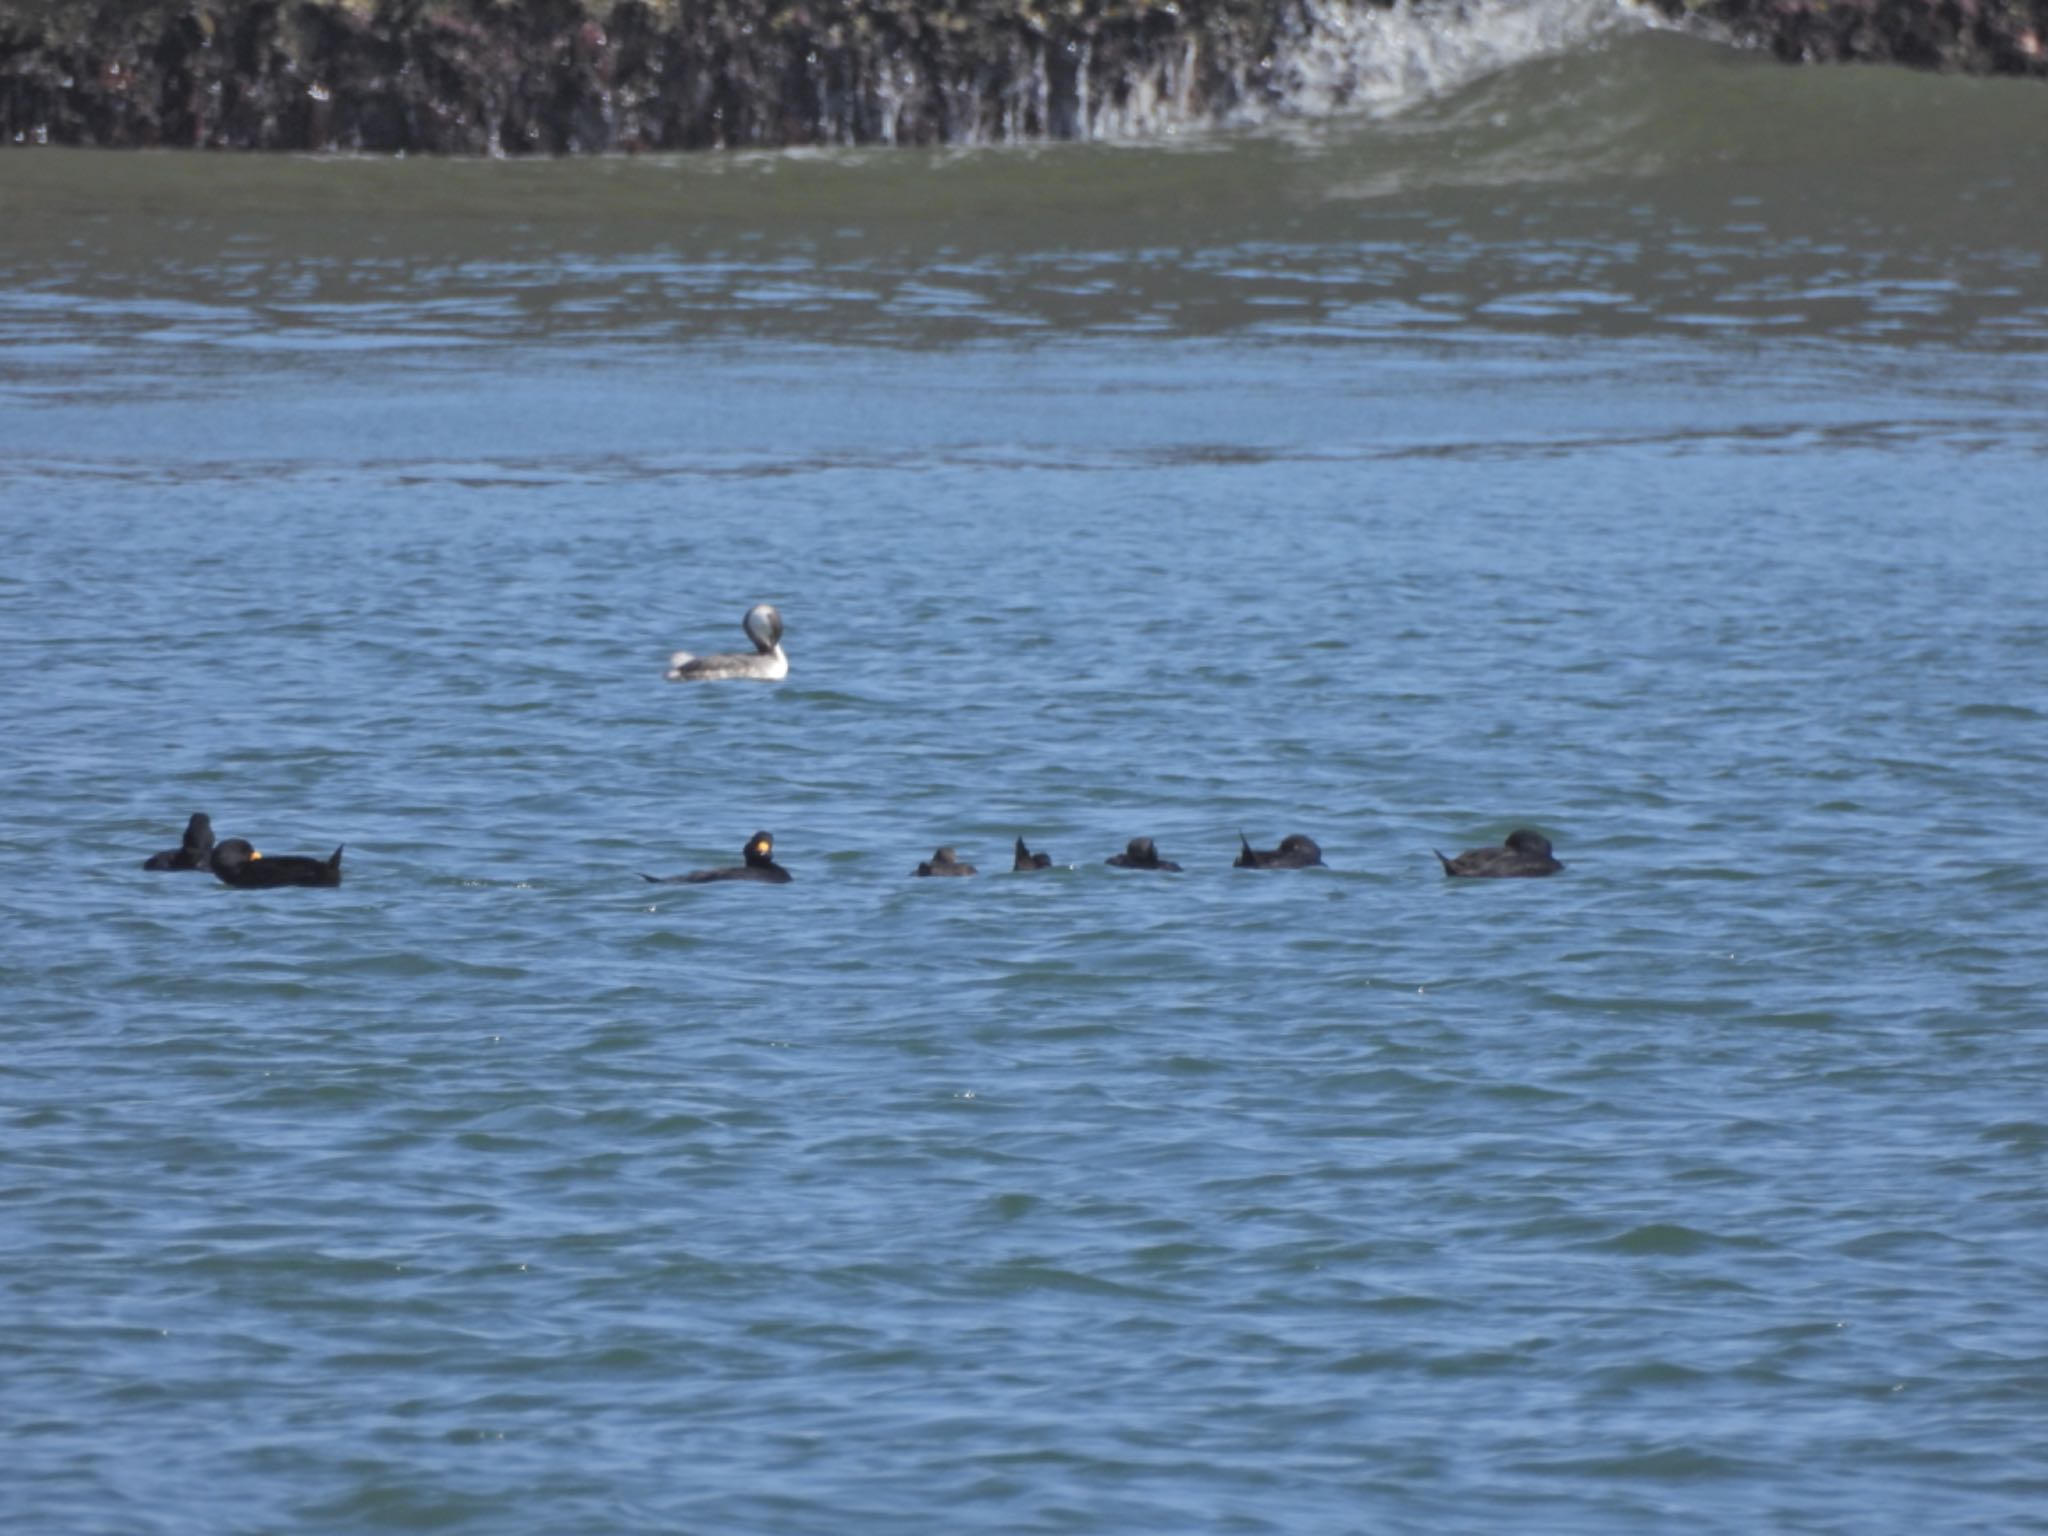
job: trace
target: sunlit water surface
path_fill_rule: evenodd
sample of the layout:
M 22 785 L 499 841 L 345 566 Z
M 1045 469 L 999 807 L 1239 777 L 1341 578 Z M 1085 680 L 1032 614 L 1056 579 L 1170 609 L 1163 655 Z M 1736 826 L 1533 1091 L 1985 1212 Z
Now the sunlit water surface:
M 2044 767 L 2048 767 L 2048 305 L 2038 90 L 1861 71 L 1797 74 L 1668 37 L 1622 37 L 1395 117 L 1150 148 L 473 165 L 31 154 L 0 159 L 0 859 L 1 1522 L 19 1532 L 2027 1531 L 2048 1529 L 2048 1049 Z M 253 894 L 137 867 L 198 809 L 271 852 L 347 850 L 341 890 Z M 794 671 L 779 687 L 665 684 L 669 650 L 739 647 L 742 611 L 778 603 Z M 1551 881 L 1447 883 L 1433 858 L 1525 825 L 1546 831 L 1569 868 Z M 755 829 L 773 831 L 791 886 L 653 887 L 637 876 L 733 862 Z M 1314 834 L 1328 870 L 1233 871 L 1240 835 Z M 1148 877 L 1101 862 L 1141 833 L 1187 871 Z M 943 842 L 982 867 L 973 881 L 907 878 Z M 1008 875 L 1019 833 L 1060 867 Z

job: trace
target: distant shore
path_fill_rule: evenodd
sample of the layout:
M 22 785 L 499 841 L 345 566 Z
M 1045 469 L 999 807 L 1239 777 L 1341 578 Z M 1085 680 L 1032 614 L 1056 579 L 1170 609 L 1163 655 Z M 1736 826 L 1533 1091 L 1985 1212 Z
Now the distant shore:
M 1337 12 L 1344 0 L 622 0 L 242 0 L 125 4 L 104 0 L 0 0 L 0 134 L 7 144 L 483 155 L 600 153 L 823 144 L 961 143 L 1139 134 L 1167 126 L 1255 115 L 1282 97 L 1277 61 Z M 2048 79 L 2048 0 L 1647 0 L 1667 18 L 1694 17 L 1786 60 L 1873 62 Z

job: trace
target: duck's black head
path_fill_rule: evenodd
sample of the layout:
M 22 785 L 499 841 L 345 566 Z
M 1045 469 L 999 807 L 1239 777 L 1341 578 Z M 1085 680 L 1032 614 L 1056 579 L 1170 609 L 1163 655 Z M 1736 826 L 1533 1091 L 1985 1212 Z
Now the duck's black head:
M 1552 847 L 1548 839 L 1533 830 L 1524 828 L 1511 832 L 1505 840 L 1505 846 L 1519 853 L 1533 857 L 1552 857 Z
M 773 836 L 764 830 L 753 835 L 743 849 L 743 855 L 746 865 L 752 867 L 773 867 Z

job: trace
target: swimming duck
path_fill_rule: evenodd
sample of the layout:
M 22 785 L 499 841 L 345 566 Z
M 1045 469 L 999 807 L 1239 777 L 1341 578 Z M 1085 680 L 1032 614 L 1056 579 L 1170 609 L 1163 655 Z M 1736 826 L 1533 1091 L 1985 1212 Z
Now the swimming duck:
M 1304 834 L 1288 834 L 1274 850 L 1254 850 L 1241 832 L 1242 850 L 1232 867 L 1262 869 L 1300 868 L 1323 865 L 1319 846 Z
M 1501 847 L 1470 850 L 1450 859 L 1434 849 L 1447 877 L 1486 878 L 1536 877 L 1552 875 L 1566 866 L 1553 857 L 1551 843 L 1538 832 L 1524 828 L 1511 832 Z
M 763 603 L 750 608 L 743 619 L 743 630 L 755 647 L 755 653 L 721 653 L 699 656 L 682 650 L 672 654 L 666 676 L 671 681 L 705 681 L 735 679 L 778 681 L 788 676 L 789 662 L 780 645 L 784 625 L 776 607 Z
M 949 846 L 943 846 L 937 849 L 930 860 L 920 862 L 912 873 L 913 877 L 973 876 L 978 872 L 976 866 L 958 861 L 955 856 L 955 850 Z
M 1052 862 L 1050 855 L 1044 852 L 1030 852 L 1020 835 L 1015 842 L 1014 851 L 1013 872 L 1048 869 Z
M 212 850 L 211 869 L 218 879 L 236 889 L 264 889 L 291 886 L 337 887 L 342 883 L 341 864 L 343 850 L 339 846 L 327 859 L 298 855 L 264 856 L 242 838 L 230 838 L 217 843 Z
M 202 812 L 191 815 L 180 848 L 161 851 L 145 860 L 142 867 L 147 870 L 185 870 L 204 871 L 209 869 L 215 840 L 208 815 Z
M 642 879 L 652 883 L 708 883 L 722 881 L 747 881 L 761 883 L 789 883 L 793 876 L 773 860 L 773 836 L 765 831 L 759 831 L 749 839 L 743 850 L 743 865 L 700 870 L 673 877 L 658 877 L 642 873 Z
M 1183 868 L 1177 863 L 1159 857 L 1153 840 L 1148 837 L 1138 837 L 1130 840 L 1124 853 L 1106 858 L 1105 864 L 1116 867 L 1178 872 Z

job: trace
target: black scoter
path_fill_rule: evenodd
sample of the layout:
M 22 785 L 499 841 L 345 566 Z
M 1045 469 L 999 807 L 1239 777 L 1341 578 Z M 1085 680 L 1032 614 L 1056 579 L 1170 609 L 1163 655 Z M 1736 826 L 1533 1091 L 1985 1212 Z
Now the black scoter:
M 793 876 L 773 860 L 773 836 L 765 830 L 752 835 L 743 850 L 744 863 L 740 866 L 700 870 L 673 877 L 658 877 L 642 873 L 642 878 L 652 883 L 707 883 L 723 881 L 747 881 L 759 883 L 789 883 Z
M 245 839 L 231 837 L 216 844 L 212 851 L 211 869 L 218 879 L 236 889 L 263 889 L 290 886 L 338 887 L 342 882 L 341 862 L 343 849 L 339 847 L 326 859 L 300 855 L 266 856 L 256 851 Z
M 1179 872 L 1182 867 L 1178 863 L 1160 858 L 1152 839 L 1148 837 L 1138 837 L 1130 840 L 1124 853 L 1106 858 L 1105 863 L 1113 867 Z
M 948 845 L 937 849 L 930 860 L 920 862 L 912 873 L 913 877 L 938 877 L 971 876 L 978 874 L 976 866 L 958 861 L 953 848 Z
M 1254 850 L 1241 832 L 1242 850 L 1232 867 L 1259 869 L 1287 869 L 1321 866 L 1323 862 L 1319 846 L 1304 834 L 1288 834 L 1274 850 Z
M 1542 877 L 1554 874 L 1566 866 L 1553 857 L 1550 841 L 1531 829 L 1517 829 L 1509 834 L 1502 846 L 1469 850 L 1452 859 L 1435 850 L 1447 877 L 1482 878 Z
M 1048 869 L 1052 862 L 1050 855 L 1044 852 L 1033 852 L 1028 849 L 1021 836 L 1015 840 L 1013 872 Z
M 215 840 L 208 815 L 202 812 L 191 815 L 180 848 L 161 851 L 149 857 L 141 866 L 147 870 L 181 870 L 204 871 L 210 869 Z

